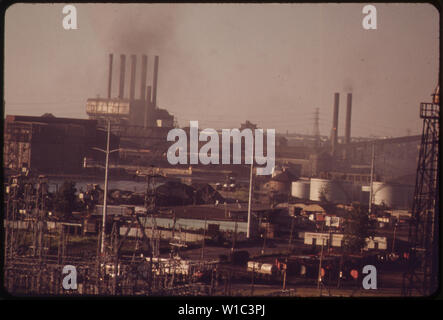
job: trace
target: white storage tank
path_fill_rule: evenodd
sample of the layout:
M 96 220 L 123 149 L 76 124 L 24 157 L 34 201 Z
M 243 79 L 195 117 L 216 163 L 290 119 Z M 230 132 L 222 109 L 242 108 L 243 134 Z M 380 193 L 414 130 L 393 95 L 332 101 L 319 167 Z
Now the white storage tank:
M 308 200 L 310 197 L 310 181 L 308 180 L 300 180 L 292 182 L 291 189 L 291 193 L 292 197 L 299 198 L 299 199 Z
M 267 263 L 263 263 L 261 266 L 260 273 L 266 274 L 268 275 L 272 275 L 276 273 L 277 269 L 275 265 Z
M 323 192 L 326 198 L 329 194 L 329 189 L 331 188 L 331 184 L 330 180 L 314 178 L 311 178 L 310 182 L 310 198 L 308 198 L 312 201 L 320 201 L 320 199 Z
M 252 271 L 259 272 L 261 268 L 262 263 L 253 261 L 248 261 L 247 264 L 247 269 L 248 271 Z
M 327 199 L 325 200 L 335 203 L 349 203 L 353 201 L 356 197 L 355 192 L 355 187 L 352 183 L 345 181 L 322 179 L 316 178 L 312 178 L 310 186 L 310 201 L 321 201 L 322 195 Z
M 374 181 L 373 184 L 373 191 L 372 189 L 373 195 L 373 203 L 376 205 L 384 205 L 390 208 L 394 207 L 394 190 L 392 186 L 392 185 L 382 182 Z
M 412 186 L 397 184 L 380 182 L 376 181 L 377 182 L 373 182 L 373 203 L 376 205 L 385 205 L 390 208 L 403 209 L 410 208 L 412 205 L 413 196 L 414 192 L 414 187 Z

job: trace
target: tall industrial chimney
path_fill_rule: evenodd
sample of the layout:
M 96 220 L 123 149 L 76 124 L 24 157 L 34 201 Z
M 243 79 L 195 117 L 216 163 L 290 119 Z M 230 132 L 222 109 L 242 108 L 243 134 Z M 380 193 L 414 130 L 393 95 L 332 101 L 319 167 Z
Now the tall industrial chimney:
M 148 86 L 147 89 L 147 94 L 145 106 L 144 123 L 144 128 L 147 128 L 149 124 L 149 117 L 151 102 L 151 86 Z
M 146 96 L 146 90 L 147 72 L 147 57 L 146 55 L 142 55 L 142 62 L 141 79 L 140 96 L 140 100 L 145 101 Z
M 123 53 L 121 56 L 120 54 L 120 80 L 119 89 L 119 93 L 118 97 L 121 99 L 123 99 L 124 95 L 124 91 L 125 75 L 125 69 L 126 57 Z
M 153 81 L 153 87 L 152 102 L 154 109 L 157 105 L 156 103 L 157 95 L 157 87 L 158 77 L 158 73 L 159 57 L 157 56 L 155 56 L 154 70 Z
M 347 98 L 347 105 L 346 118 L 345 137 L 345 144 L 349 144 L 351 140 L 351 122 L 352 102 L 352 93 L 348 93 Z
M 112 81 L 112 76 L 113 58 L 113 54 L 109 54 L 109 70 L 108 87 L 108 99 L 112 98 L 111 97 Z
M 131 55 L 131 73 L 130 88 L 130 92 L 129 96 L 130 100 L 134 100 L 135 96 L 135 92 L 136 68 L 136 55 Z
M 338 142 L 338 124 L 339 104 L 339 93 L 335 93 L 334 98 L 334 103 L 333 118 L 333 122 L 331 134 L 331 151 L 333 155 L 335 152 L 336 146 Z

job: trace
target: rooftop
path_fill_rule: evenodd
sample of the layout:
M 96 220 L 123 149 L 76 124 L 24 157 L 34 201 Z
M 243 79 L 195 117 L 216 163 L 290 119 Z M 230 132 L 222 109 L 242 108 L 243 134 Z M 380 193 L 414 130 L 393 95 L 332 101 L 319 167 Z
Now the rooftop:
M 180 218 L 218 220 L 232 220 L 236 217 L 242 217 L 243 219 L 247 217 L 248 207 L 247 203 L 226 203 L 228 204 L 208 205 L 194 205 L 186 206 L 166 207 L 162 207 L 160 210 L 164 215 L 172 218 L 174 215 L 178 218 Z M 280 211 L 282 208 L 271 208 L 267 206 L 254 205 L 251 211 L 254 213 L 263 213 Z

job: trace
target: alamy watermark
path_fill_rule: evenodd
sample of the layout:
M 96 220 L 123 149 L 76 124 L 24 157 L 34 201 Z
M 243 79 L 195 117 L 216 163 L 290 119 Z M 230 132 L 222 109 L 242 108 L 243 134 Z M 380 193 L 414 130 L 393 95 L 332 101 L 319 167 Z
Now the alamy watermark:
M 77 270 L 75 266 L 71 265 L 65 265 L 63 268 L 62 273 L 67 275 L 63 277 L 62 285 L 65 290 L 76 290 L 77 288 Z
M 246 128 L 240 131 L 239 129 L 221 129 L 222 148 L 220 160 L 220 144 L 219 133 L 214 129 L 209 128 L 199 131 L 198 121 L 190 121 L 190 127 L 189 148 L 186 130 L 176 128 L 169 131 L 167 137 L 167 141 L 176 141 L 169 148 L 167 154 L 168 162 L 173 165 L 180 164 L 188 164 L 188 154 L 189 156 L 189 164 L 231 164 L 231 138 L 233 147 L 232 164 L 242 164 L 242 145 L 244 148 L 244 164 L 250 164 L 254 161 L 257 164 L 265 167 L 257 167 L 257 175 L 269 175 L 273 172 L 275 165 L 275 129 L 266 129 L 266 156 L 263 152 L 264 146 L 264 129 L 253 129 Z M 208 142 L 199 149 L 199 142 L 205 142 Z M 244 139 L 244 147 L 241 139 Z

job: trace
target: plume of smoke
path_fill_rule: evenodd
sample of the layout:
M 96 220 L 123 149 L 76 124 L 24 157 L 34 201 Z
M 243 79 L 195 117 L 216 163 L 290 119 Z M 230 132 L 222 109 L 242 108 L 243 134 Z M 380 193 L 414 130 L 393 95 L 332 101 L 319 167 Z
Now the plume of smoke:
M 101 48 L 100 56 L 103 56 L 102 78 L 107 79 L 107 66 L 106 61 L 108 53 L 114 53 L 114 58 L 122 54 L 129 55 L 133 54 L 137 55 L 137 62 L 135 96 L 139 96 L 139 84 L 141 72 L 141 54 L 148 54 L 148 64 L 147 85 L 152 85 L 152 79 L 154 56 L 168 57 L 161 62 L 161 75 L 159 81 L 169 78 L 167 63 L 173 61 L 177 52 L 174 46 L 177 42 L 177 37 L 175 33 L 177 29 L 178 12 L 182 7 L 175 4 L 87 4 L 87 18 L 90 23 L 94 36 Z M 115 88 L 118 88 L 118 76 L 114 76 L 111 96 L 116 97 Z M 114 73 L 120 69 L 119 59 L 114 59 Z M 125 83 L 129 84 L 130 78 L 130 72 L 126 72 Z M 128 96 L 129 88 L 125 92 L 125 97 Z
M 137 54 L 148 53 L 159 54 L 174 37 L 174 33 L 176 29 L 176 13 L 179 8 L 175 5 L 171 4 L 116 4 L 112 5 L 97 5 L 91 17 L 94 30 L 99 41 L 101 41 L 107 51 L 118 53 Z

